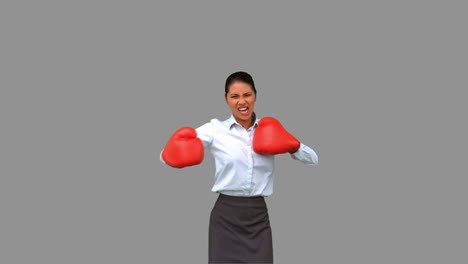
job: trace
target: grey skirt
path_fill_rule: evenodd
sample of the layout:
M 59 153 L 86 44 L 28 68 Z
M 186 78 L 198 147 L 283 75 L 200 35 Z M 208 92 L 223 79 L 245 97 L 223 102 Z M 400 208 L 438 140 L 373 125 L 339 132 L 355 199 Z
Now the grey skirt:
M 260 196 L 249 197 L 231 196 L 220 193 L 212 210 L 210 215 L 209 228 L 209 263 L 273 263 L 273 253 L 272 234 L 270 224 L 268 211 L 264 197 Z

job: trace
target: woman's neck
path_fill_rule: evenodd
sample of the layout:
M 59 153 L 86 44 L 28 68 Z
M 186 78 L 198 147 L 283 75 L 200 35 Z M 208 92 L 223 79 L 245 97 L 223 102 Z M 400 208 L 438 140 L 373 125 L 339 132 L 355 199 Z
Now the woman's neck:
M 243 120 L 238 120 L 236 119 L 237 122 L 243 127 L 247 130 L 253 125 L 256 119 L 256 116 L 254 112 L 252 115 L 252 117 L 250 121 L 246 120 L 245 121 Z

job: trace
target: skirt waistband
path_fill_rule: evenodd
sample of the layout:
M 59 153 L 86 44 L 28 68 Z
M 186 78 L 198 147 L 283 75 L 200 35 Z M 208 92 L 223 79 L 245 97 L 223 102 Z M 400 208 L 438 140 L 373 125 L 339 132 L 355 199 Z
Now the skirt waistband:
M 221 203 L 224 205 L 236 206 L 241 207 L 266 207 L 265 197 L 261 196 L 233 196 L 220 193 L 217 200 L 217 203 Z

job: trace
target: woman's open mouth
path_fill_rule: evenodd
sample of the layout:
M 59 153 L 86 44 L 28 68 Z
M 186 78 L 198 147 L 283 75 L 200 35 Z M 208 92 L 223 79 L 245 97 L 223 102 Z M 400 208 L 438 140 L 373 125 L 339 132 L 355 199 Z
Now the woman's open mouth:
M 238 108 L 238 111 L 243 115 L 247 115 L 251 112 L 249 112 L 249 108 L 247 107 L 240 107 L 242 108 Z

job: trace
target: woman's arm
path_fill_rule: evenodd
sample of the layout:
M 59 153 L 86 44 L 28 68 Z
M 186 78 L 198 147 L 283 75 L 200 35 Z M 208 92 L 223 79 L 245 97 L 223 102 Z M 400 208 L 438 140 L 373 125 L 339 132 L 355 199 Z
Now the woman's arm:
M 214 127 L 212 122 L 211 121 L 195 129 L 197 133 L 197 137 L 202 141 L 205 148 L 209 147 L 211 144 L 213 140 L 214 134 Z
M 259 121 L 258 126 L 254 132 L 253 143 L 253 148 L 256 153 L 273 155 L 285 153 L 289 153 L 293 159 L 298 160 L 307 165 L 316 165 L 318 162 L 318 157 L 314 150 L 299 141 L 287 131 L 284 128 L 279 121 L 271 117 L 265 117 Z
M 300 145 L 299 149 L 295 152 L 290 154 L 293 159 L 298 160 L 305 164 L 310 165 L 317 165 L 318 163 L 318 157 L 315 151 L 311 148 L 302 143 L 300 143 Z

